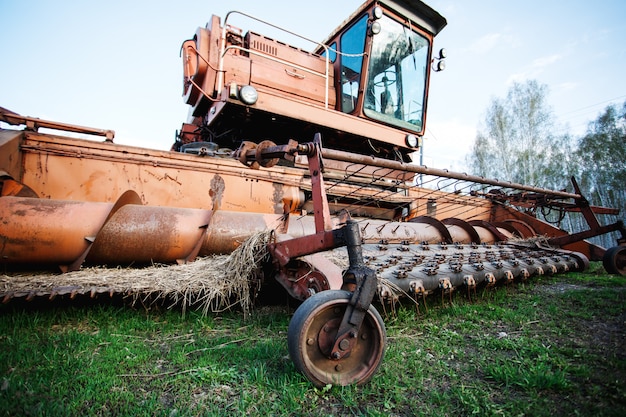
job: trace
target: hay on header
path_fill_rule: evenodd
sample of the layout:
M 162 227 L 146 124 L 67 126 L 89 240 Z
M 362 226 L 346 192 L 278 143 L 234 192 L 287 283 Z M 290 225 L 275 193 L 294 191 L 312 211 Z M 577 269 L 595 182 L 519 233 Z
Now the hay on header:
M 151 304 L 161 301 L 171 302 L 170 306 L 181 305 L 183 314 L 189 306 L 199 310 L 205 315 L 211 312 L 220 312 L 239 305 L 245 314 L 249 313 L 253 304 L 256 290 L 260 285 L 262 265 L 269 257 L 267 246 L 272 236 L 272 231 L 263 231 L 252 235 L 229 255 L 216 255 L 198 259 L 193 262 L 181 265 L 155 265 L 144 268 L 108 268 L 94 267 L 64 274 L 29 274 L 0 277 L 0 289 L 3 293 L 45 295 L 117 293 L 132 297 L 133 301 Z

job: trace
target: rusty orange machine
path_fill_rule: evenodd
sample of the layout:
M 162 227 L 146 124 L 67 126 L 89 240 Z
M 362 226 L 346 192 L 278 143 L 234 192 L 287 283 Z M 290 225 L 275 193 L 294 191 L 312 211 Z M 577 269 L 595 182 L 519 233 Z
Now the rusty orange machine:
M 291 320 L 288 337 L 289 351 L 297 367 L 316 385 L 366 383 L 381 363 L 386 341 L 384 322 L 371 303 L 377 293 L 383 300 L 402 295 L 418 297 L 523 280 L 533 276 L 585 269 L 590 260 L 602 260 L 610 273 L 626 274 L 626 234 L 622 222 L 602 225 L 595 215 L 618 214 L 617 210 L 590 205 L 572 178 L 572 191 L 550 190 L 416 165 L 411 158 L 419 149 L 425 128 L 430 73 L 444 69 L 445 50 L 433 51 L 433 38 L 447 25 L 444 17 L 422 2 L 401 0 L 367 1 L 322 43 L 313 42 L 309 51 L 230 25 L 229 18 L 238 15 L 277 27 L 240 12 L 231 12 L 222 20 L 215 16 L 182 45 L 184 101 L 190 106 L 190 116 L 179 132 L 171 151 L 160 151 L 114 144 L 114 132 L 31 118 L 0 108 L 0 121 L 25 128 L 0 130 L 0 258 L 5 271 L 50 268 L 65 272 L 78 270 L 85 265 L 144 265 L 152 263 L 187 263 L 205 255 L 231 253 L 251 234 L 271 230 L 275 237 L 268 246 L 264 278 L 277 280 L 291 296 L 303 302 Z M 589 226 L 587 231 L 569 233 L 534 216 L 539 208 L 582 213 Z M 9 278 L 1 299 L 55 294 L 56 289 L 46 286 L 25 291 L 12 291 Z M 614 231 L 622 232 L 615 246 L 607 250 L 584 239 Z M 65 134 L 41 133 L 40 127 L 100 136 L 105 140 L 76 139 Z M 331 262 L 330 252 L 344 261 Z M 89 289 L 78 286 L 72 290 L 87 293 Z

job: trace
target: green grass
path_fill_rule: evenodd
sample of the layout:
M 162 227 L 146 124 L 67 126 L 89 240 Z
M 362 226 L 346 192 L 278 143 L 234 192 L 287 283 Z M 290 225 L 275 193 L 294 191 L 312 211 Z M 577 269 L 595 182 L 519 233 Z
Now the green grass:
M 286 306 L 258 307 L 247 320 L 238 312 L 203 317 L 193 312 L 183 316 L 179 310 L 146 310 L 108 301 L 89 304 L 9 304 L 0 307 L 0 415 L 94 416 L 98 415 L 169 416 L 205 415 L 264 416 L 284 415 L 299 416 L 413 416 L 626 416 L 626 278 L 609 276 L 596 266 L 588 273 L 546 278 L 481 294 L 473 303 L 458 293 L 450 304 L 435 297 L 428 300 L 428 313 L 407 303 L 385 318 L 389 340 L 385 361 L 371 382 L 364 386 L 314 388 L 293 366 L 287 353 L 286 332 L 293 309 Z

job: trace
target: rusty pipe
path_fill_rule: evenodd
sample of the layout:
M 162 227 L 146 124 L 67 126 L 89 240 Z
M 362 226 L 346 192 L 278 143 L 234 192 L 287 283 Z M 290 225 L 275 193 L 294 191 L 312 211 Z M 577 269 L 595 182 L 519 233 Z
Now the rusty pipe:
M 511 188 L 526 191 L 539 193 L 555 197 L 570 199 L 580 199 L 583 197 L 579 194 L 553 190 L 516 183 L 494 179 L 490 179 L 478 176 L 455 172 L 442 169 L 431 168 L 424 166 L 403 163 L 403 162 L 369 156 L 362 155 L 331 149 L 323 148 L 321 157 L 325 158 L 357 164 L 369 165 L 396 170 L 410 172 L 418 174 L 430 175 L 495 186 Z
M 146 206 L 135 204 L 119 204 L 68 201 L 16 197 L 1 197 L 0 202 L 0 262 L 33 266 L 37 264 L 55 264 L 62 266 L 81 264 L 83 259 L 92 264 L 126 265 L 131 264 L 186 262 L 192 260 L 195 256 L 230 252 L 254 232 L 271 229 L 280 229 L 281 216 L 250 213 L 222 212 L 215 214 L 209 210 Z
M 84 203 L 80 202 L 17 197 L 1 197 L 0 202 L 0 260 L 4 263 L 50 264 L 70 264 L 89 248 L 89 240 L 95 237 L 113 207 L 113 203 Z
M 296 237 L 314 234 L 316 229 L 312 216 L 285 216 L 273 214 L 248 213 L 140 205 L 138 196 L 123 195 L 116 204 L 53 200 L 17 197 L 0 197 L 0 259 L 7 264 L 51 264 L 80 266 L 84 260 L 91 264 L 125 265 L 132 264 L 186 262 L 196 257 L 231 252 L 256 231 L 274 230 L 279 234 Z M 393 222 L 371 219 L 358 222 L 364 243 L 390 242 L 429 243 L 477 243 L 490 244 L 512 235 L 509 231 L 483 223 L 471 224 L 455 219 L 440 222 L 434 219 L 421 219 L 416 222 Z M 337 228 L 339 220 L 333 219 Z

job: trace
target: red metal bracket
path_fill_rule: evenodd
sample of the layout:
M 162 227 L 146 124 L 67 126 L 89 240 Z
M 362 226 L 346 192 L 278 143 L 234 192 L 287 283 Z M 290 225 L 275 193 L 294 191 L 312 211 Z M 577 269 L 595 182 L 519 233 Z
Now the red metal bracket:
M 575 191 L 580 197 L 575 199 L 576 205 L 584 217 L 589 227 L 589 230 L 552 238 L 547 241 L 551 245 L 560 247 L 592 237 L 615 231 L 621 232 L 621 237 L 617 243 L 621 245 L 626 243 L 626 229 L 621 221 L 609 225 L 601 226 L 595 215 L 594 208 L 590 205 L 588 201 L 582 194 L 576 179 L 572 176 L 571 180 Z M 604 254 L 596 254 L 601 256 Z

